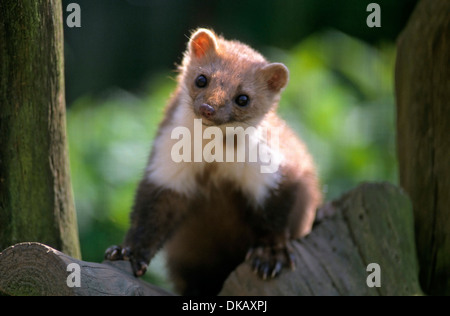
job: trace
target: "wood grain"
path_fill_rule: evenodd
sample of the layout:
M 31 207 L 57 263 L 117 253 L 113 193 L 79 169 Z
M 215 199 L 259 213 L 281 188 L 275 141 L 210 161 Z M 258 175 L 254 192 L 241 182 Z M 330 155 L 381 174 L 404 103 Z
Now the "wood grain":
M 415 250 L 413 216 L 411 204 L 406 194 L 400 189 L 388 183 L 365 183 L 320 210 L 321 218 L 307 237 L 293 242 L 296 267 L 295 271 L 284 270 L 278 278 L 268 281 L 261 280 L 251 271 L 249 263 L 244 262 L 231 274 L 225 283 L 221 295 L 329 295 L 338 296 L 361 295 L 422 295 L 418 280 L 418 265 Z M 171 295 L 168 292 L 135 278 L 132 274 L 129 262 L 121 261 L 101 264 L 79 261 L 49 247 L 38 243 L 22 243 L 11 247 L 0 253 L 0 293 L 10 295 Z M 81 288 L 68 288 L 66 281 L 68 276 L 67 267 L 71 263 L 78 263 L 81 268 Z M 369 274 L 366 270 L 369 263 L 378 263 L 381 269 L 381 287 L 368 288 L 366 281 Z

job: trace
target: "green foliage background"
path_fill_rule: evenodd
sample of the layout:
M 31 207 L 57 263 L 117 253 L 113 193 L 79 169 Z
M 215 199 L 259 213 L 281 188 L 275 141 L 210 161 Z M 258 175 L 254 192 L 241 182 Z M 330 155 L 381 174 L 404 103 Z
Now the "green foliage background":
M 397 172 L 395 154 L 393 72 L 395 53 L 394 44 L 388 41 L 371 45 L 335 30 L 327 30 L 315 33 L 303 39 L 288 50 L 267 46 L 261 52 L 271 60 L 285 63 L 290 70 L 290 82 L 282 97 L 279 112 L 306 142 L 317 163 L 323 190 L 327 201 L 333 199 L 363 181 L 386 181 L 397 182 Z M 152 142 L 165 105 L 175 87 L 174 73 L 169 71 L 154 74 L 140 95 L 113 87 L 101 96 L 84 95 L 74 100 L 67 112 L 71 170 L 80 234 L 83 260 L 101 262 L 104 250 L 110 245 L 120 243 L 128 227 L 128 218 L 137 184 L 143 173 Z M 166 287 L 162 259 L 158 259 L 152 263 L 149 275 L 150 280 Z

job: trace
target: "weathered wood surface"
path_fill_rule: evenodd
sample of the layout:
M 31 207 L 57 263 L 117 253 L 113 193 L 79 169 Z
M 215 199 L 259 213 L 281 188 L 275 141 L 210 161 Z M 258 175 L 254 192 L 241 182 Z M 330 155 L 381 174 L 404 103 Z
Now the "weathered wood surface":
M 372 295 L 420 295 L 421 291 L 418 282 L 418 267 L 414 243 L 412 207 L 408 198 L 401 190 L 390 184 L 364 184 L 325 207 L 320 211 L 331 213 L 321 220 L 307 237 L 293 244 L 295 251 L 296 270 L 283 274 L 276 280 L 267 282 L 260 280 L 251 272 L 249 264 L 242 264 L 228 279 L 222 292 L 223 295 Z M 369 274 L 366 270 L 369 263 L 378 263 L 381 269 L 381 287 L 368 288 L 366 281 Z
M 410 196 L 414 209 L 417 250 L 421 269 L 420 278 L 423 289 L 427 294 L 450 295 L 450 126 L 450 0 L 422 0 L 418 4 L 398 42 L 396 69 L 397 125 L 397 143 L 400 179 L 400 184 Z
M 105 295 L 112 296 L 118 295 L 123 296 L 143 296 L 170 295 L 168 292 L 133 277 L 129 262 L 120 261 L 101 264 L 81 261 L 70 257 L 54 249 L 40 243 L 21 243 L 7 249 L 0 254 L 0 293 L 4 295 L 34 295 L 57 296 L 101 296 Z M 77 263 L 80 267 L 80 287 L 68 287 L 67 279 L 73 280 L 70 274 L 73 270 L 67 268 L 70 263 Z
M 75 257 L 81 257 L 75 210 L 70 179 L 66 132 L 66 121 L 64 71 L 62 4 L 60 0 L 36 0 L 32 1 L 0 0 L 0 249 L 25 241 L 41 241 Z
M 322 209 L 319 215 L 323 217 L 308 237 L 294 242 L 296 271 L 285 271 L 279 278 L 269 281 L 262 281 L 253 274 L 248 263 L 244 263 L 233 272 L 225 284 L 220 295 L 420 295 L 421 291 L 418 282 L 418 267 L 414 243 L 412 207 L 407 196 L 397 187 L 386 184 L 363 184 Z M 8 248 L 0 254 L 0 294 L 9 295 L 169 295 L 170 293 L 134 278 L 128 262 L 119 262 L 104 264 L 84 262 L 69 257 L 60 252 L 41 244 L 31 243 L 24 243 Z M 368 263 L 379 263 L 381 270 L 381 288 L 368 288 L 366 281 L 369 274 L 366 270 Z M 81 268 L 81 288 L 69 288 L 66 283 L 69 273 L 66 266 L 71 263 L 78 263 Z

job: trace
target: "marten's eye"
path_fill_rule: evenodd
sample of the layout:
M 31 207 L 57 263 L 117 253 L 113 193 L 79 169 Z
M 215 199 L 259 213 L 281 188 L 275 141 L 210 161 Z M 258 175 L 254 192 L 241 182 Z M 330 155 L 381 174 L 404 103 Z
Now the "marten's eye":
M 246 95 L 238 95 L 240 96 L 236 97 L 235 102 L 238 106 L 243 107 L 247 106 L 249 102 L 249 97 Z
M 198 88 L 202 88 L 206 87 L 206 86 L 208 82 L 207 78 L 203 75 L 199 75 L 196 80 L 195 83 Z

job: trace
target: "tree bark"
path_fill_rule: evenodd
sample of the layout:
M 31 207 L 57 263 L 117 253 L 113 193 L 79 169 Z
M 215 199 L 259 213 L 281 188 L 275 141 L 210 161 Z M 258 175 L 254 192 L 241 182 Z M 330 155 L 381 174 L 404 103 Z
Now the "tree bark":
M 389 184 L 364 184 L 321 210 L 322 218 L 307 237 L 292 243 L 296 265 L 296 271 L 284 270 L 278 278 L 265 282 L 252 273 L 249 262 L 244 262 L 230 275 L 220 295 L 404 295 L 418 295 L 422 294 L 418 281 L 418 267 L 414 242 L 412 207 L 408 197 L 399 189 Z M 9 248 L 0 254 L 0 294 L 11 295 L 170 295 L 165 291 L 151 286 L 132 276 L 131 268 L 129 262 L 113 262 L 121 269 L 115 269 L 110 265 L 84 262 L 76 260 L 41 244 L 21 244 Z M 67 265 L 74 262 L 81 266 L 81 281 L 79 289 L 67 287 Z M 371 277 L 366 267 L 371 263 L 377 263 L 380 268 L 381 287 L 369 287 L 366 279 Z
M 75 257 L 80 257 L 80 252 L 75 212 L 69 175 L 66 134 L 63 52 L 63 29 L 61 0 L 1 0 L 0 5 L 0 249 L 22 241 L 37 241 L 45 243 Z
M 450 295 L 450 126 L 449 122 L 450 114 L 450 25 L 450 0 L 422 0 L 417 6 L 398 41 L 398 52 L 396 65 L 397 131 L 397 142 L 400 178 L 400 184 L 410 196 L 414 207 L 416 241 L 420 266 L 420 279 L 424 291 L 429 294 Z

